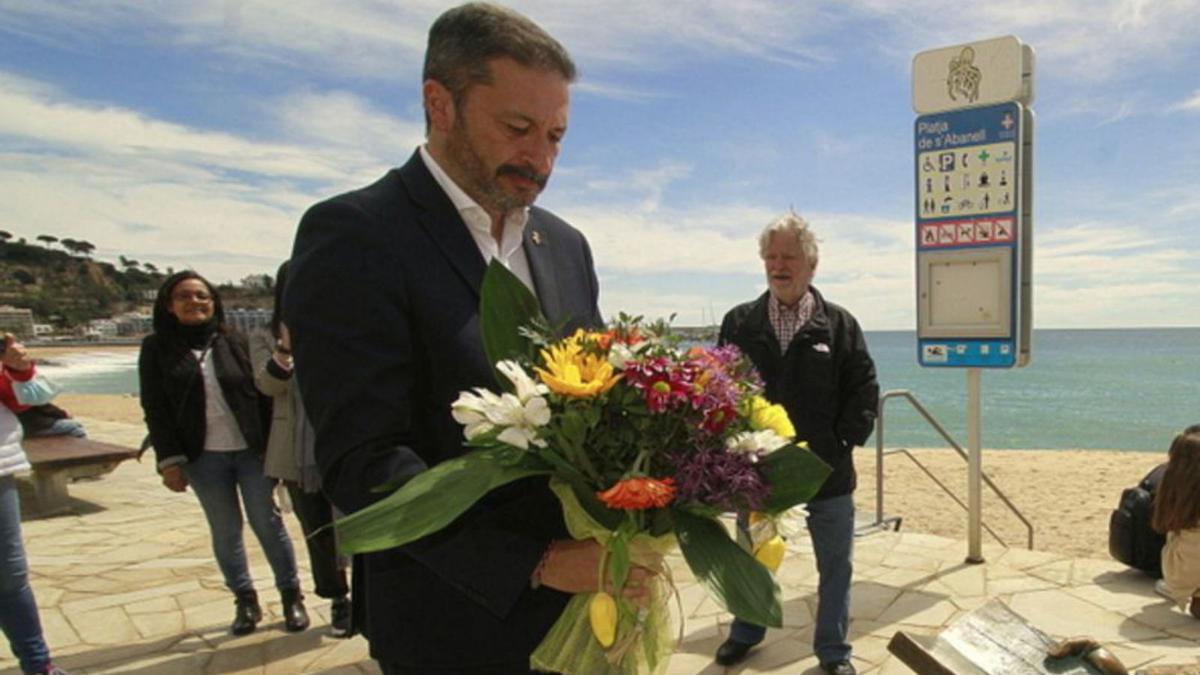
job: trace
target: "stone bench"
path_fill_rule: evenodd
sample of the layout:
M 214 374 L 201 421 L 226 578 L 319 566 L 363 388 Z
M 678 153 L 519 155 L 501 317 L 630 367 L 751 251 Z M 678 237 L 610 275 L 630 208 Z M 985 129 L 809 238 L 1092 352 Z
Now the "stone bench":
M 33 469 L 32 482 L 33 505 L 25 511 L 30 514 L 49 515 L 69 510 L 68 485 L 72 479 L 97 477 L 113 471 L 122 461 L 138 457 L 140 451 L 136 449 L 89 439 L 66 436 L 24 438 L 22 445 Z

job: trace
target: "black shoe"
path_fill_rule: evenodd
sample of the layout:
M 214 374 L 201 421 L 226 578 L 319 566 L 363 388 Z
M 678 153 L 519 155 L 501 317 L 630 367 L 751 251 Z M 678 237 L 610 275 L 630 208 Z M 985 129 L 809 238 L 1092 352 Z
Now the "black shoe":
M 830 675 L 856 675 L 857 671 L 849 660 L 841 660 L 832 662 L 822 663 L 821 668 Z
M 720 665 L 725 666 L 732 666 L 742 661 L 754 646 L 750 644 L 745 643 L 729 638 L 718 648 L 715 657 L 715 662 Z
M 332 637 L 345 638 L 352 636 L 352 619 L 351 602 L 348 596 L 342 596 L 332 600 L 330 608 L 330 626 L 329 633 Z
M 237 592 L 235 596 L 235 617 L 230 629 L 231 633 L 238 636 L 254 632 L 258 622 L 262 621 L 262 612 L 256 592 L 252 590 Z
M 305 630 L 310 626 L 310 620 L 303 603 L 303 596 L 299 588 L 294 589 L 285 589 L 281 591 L 282 607 L 285 625 L 285 629 L 289 632 L 297 632 Z

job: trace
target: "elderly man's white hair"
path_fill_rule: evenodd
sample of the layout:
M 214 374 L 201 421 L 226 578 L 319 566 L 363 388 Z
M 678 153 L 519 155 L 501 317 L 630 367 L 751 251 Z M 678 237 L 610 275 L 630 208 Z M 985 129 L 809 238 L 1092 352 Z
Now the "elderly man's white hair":
M 772 235 L 777 234 L 791 234 L 795 236 L 807 261 L 812 265 L 817 264 L 819 252 L 816 235 L 812 232 L 807 221 L 792 210 L 770 222 L 761 232 L 758 240 L 760 252 L 760 257 L 764 257 Z

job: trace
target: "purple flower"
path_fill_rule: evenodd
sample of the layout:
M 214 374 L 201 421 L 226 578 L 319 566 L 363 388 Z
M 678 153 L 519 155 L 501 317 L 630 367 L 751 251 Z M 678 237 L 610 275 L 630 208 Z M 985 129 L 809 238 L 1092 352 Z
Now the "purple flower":
M 675 477 L 677 492 L 677 502 L 697 504 L 715 507 L 725 511 L 746 510 L 761 510 L 769 490 L 757 470 L 751 454 L 734 454 L 719 446 L 706 443 L 692 450 L 674 453 L 670 458 L 675 467 Z

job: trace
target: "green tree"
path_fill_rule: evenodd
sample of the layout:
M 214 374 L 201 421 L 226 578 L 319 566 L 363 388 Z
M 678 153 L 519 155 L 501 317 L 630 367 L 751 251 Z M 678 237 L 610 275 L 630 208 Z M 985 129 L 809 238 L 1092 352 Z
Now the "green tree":
M 43 242 L 48 249 L 55 243 L 59 241 L 56 236 L 43 234 L 36 237 L 37 240 Z

